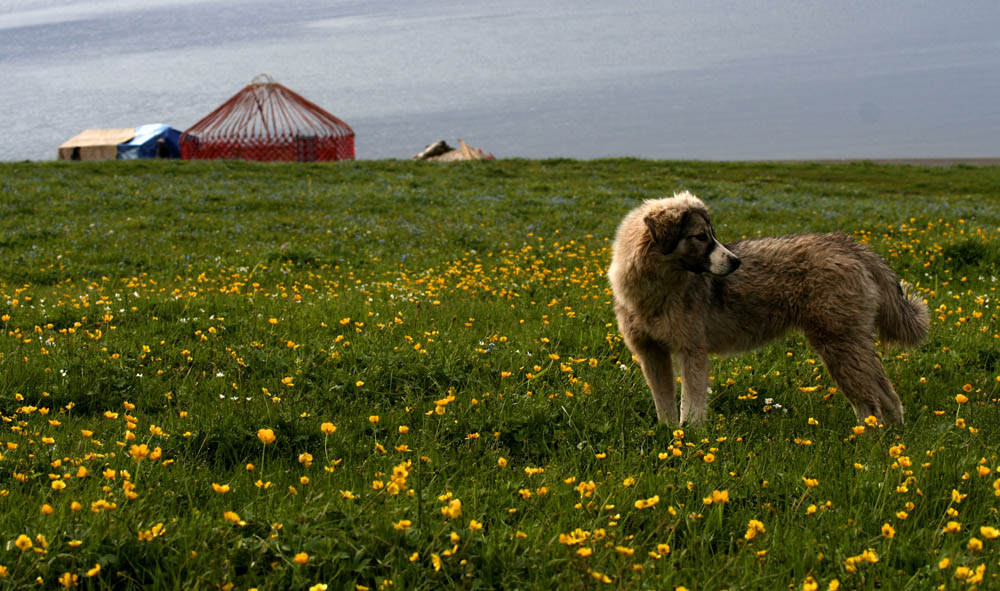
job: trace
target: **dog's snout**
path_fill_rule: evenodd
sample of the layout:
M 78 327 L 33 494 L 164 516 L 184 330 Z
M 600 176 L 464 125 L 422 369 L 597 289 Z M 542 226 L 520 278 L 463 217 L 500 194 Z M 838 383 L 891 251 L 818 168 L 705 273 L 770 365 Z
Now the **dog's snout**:
M 712 252 L 709 258 L 709 264 L 707 269 L 710 274 L 720 277 L 728 275 L 735 271 L 741 264 L 741 259 L 719 243 L 716 247 Z

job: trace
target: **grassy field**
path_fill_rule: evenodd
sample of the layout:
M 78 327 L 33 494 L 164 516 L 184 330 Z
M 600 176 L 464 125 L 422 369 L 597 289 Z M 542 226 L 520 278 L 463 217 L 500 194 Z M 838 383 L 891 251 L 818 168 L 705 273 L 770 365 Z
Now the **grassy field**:
M 366 162 L 323 165 L 208 163 L 0 163 L 0 587 L 14 589 L 591 589 L 986 589 L 1000 584 L 1000 327 L 996 310 L 1000 252 L 1000 167 L 927 168 L 865 164 L 732 164 L 610 160 L 452 163 Z M 616 222 L 641 199 L 689 188 L 710 204 L 721 240 L 764 234 L 842 230 L 869 244 L 923 295 L 933 312 L 931 335 L 920 349 L 884 351 L 885 365 L 906 407 L 907 426 L 857 435 L 852 410 L 798 334 L 746 355 L 713 360 L 711 420 L 684 430 L 659 425 L 642 376 L 617 334 L 604 273 Z

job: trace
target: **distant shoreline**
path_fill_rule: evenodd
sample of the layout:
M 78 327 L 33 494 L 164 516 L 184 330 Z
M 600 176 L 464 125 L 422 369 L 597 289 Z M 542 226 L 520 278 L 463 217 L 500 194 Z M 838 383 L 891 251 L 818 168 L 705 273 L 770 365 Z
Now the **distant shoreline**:
M 787 159 L 765 160 L 760 162 L 774 162 L 779 163 L 783 162 L 794 163 L 813 162 L 823 164 L 851 163 L 870 162 L 875 164 L 941 167 L 958 165 L 981 166 L 1000 166 L 1000 158 L 986 158 L 979 157 L 975 158 L 842 158 L 820 159 L 786 160 Z

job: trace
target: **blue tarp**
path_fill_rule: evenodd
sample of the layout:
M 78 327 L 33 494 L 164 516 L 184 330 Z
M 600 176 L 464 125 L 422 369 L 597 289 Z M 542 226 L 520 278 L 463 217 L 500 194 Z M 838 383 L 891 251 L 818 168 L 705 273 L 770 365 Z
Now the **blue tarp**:
M 180 158 L 179 137 L 181 132 L 164 124 L 150 124 L 137 127 L 135 136 L 132 140 L 118 145 L 117 159 L 164 158 Z

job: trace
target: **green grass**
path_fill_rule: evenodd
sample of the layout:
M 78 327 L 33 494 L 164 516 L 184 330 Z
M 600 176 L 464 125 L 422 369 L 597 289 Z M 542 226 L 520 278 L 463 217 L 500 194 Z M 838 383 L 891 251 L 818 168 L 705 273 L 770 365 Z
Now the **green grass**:
M 0 578 L 3 588 L 190 589 L 536 589 L 609 587 L 639 589 L 827 589 L 835 579 L 842 589 L 964 589 L 997 585 L 1000 538 L 989 539 L 1000 525 L 1000 332 L 996 308 L 1000 253 L 1000 169 L 961 167 L 558 160 L 457 163 L 366 162 L 323 165 L 216 163 L 0 164 Z M 886 350 L 884 363 L 906 406 L 907 426 L 856 437 L 852 410 L 798 334 L 760 350 L 712 362 L 713 414 L 707 424 L 678 431 L 658 424 L 643 378 L 617 334 L 604 273 L 616 224 L 639 200 L 690 189 L 710 204 L 720 238 L 809 231 L 843 230 L 870 244 L 927 299 L 933 318 L 931 336 L 919 350 Z M 257 438 L 260 429 L 273 430 L 272 444 Z M 748 539 L 752 519 L 765 529 Z

